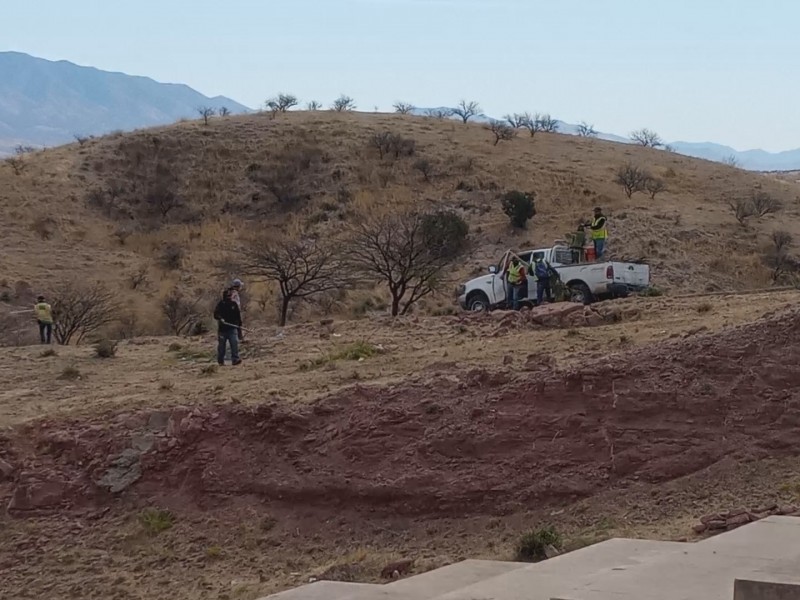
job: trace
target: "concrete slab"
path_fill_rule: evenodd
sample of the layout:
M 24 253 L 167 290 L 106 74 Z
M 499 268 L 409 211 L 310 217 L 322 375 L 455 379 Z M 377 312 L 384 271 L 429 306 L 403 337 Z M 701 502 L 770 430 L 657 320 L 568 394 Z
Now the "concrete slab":
M 268 596 L 258 600 L 282 600 L 344 600 L 349 596 L 357 592 L 377 587 L 371 584 L 351 583 L 331 581 L 320 581 Z
M 468 586 L 440 596 L 435 600 L 468 600 L 483 599 L 504 600 L 549 600 L 553 597 L 567 592 L 576 585 L 589 583 L 609 572 L 628 569 L 640 564 L 656 560 L 666 555 L 680 551 L 688 545 L 681 543 L 617 538 L 587 547 L 546 561 L 529 565 L 524 568 Z
M 800 585 L 775 581 L 764 581 L 740 579 L 736 579 L 734 585 L 734 593 L 733 600 L 800 600 Z
M 413 594 L 416 599 L 423 600 L 431 599 L 455 590 L 483 581 L 488 580 L 521 569 L 530 567 L 530 563 L 479 560 L 466 560 L 386 585 L 392 591 L 398 591 L 408 594 Z

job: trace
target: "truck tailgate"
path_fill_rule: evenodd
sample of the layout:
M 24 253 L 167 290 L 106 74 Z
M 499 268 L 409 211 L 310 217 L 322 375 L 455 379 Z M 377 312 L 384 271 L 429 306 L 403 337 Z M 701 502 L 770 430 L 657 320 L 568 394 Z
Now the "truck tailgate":
M 625 284 L 632 288 L 645 288 L 649 286 L 650 282 L 650 269 L 648 264 L 614 262 L 612 263 L 614 271 L 614 282 Z

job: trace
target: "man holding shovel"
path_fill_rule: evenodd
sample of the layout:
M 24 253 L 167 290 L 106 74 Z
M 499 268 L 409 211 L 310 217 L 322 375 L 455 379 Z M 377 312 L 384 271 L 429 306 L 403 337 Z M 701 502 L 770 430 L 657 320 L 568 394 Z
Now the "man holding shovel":
M 238 304 L 232 300 L 230 289 L 226 289 L 223 293 L 223 297 L 217 305 L 214 311 L 214 319 L 218 321 L 218 340 L 217 361 L 220 366 L 224 366 L 227 346 L 230 344 L 232 365 L 238 365 L 242 362 L 239 355 L 239 345 L 238 332 L 242 325 L 241 315 Z

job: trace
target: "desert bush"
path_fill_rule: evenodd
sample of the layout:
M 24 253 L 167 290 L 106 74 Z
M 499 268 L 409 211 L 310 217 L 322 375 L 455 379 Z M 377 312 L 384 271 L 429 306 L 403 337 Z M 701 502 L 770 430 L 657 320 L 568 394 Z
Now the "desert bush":
M 55 349 L 52 348 L 48 348 L 40 353 L 39 355 L 41 358 L 45 358 L 54 357 L 58 355 Z
M 582 121 L 577 127 L 577 132 L 580 137 L 597 137 L 597 132 L 592 124 Z
M 57 286 L 53 293 L 52 310 L 54 322 L 53 333 L 59 344 L 66 345 L 73 341 L 78 344 L 88 335 L 94 333 L 113 322 L 118 311 L 118 306 L 112 293 L 99 283 L 85 283 L 76 281 L 67 283 Z
M 421 229 L 421 234 L 429 251 L 443 258 L 450 259 L 457 257 L 466 249 L 468 243 L 469 227 L 466 221 L 454 211 L 448 210 L 441 210 L 436 212 L 424 214 L 422 218 Z
M 315 100 L 311 100 L 313 101 L 309 101 L 306 105 L 306 110 L 309 111 L 318 111 L 322 109 L 322 104 Z
M 766 192 L 758 191 L 754 191 L 750 200 L 754 215 L 760 218 L 769 214 L 773 214 L 781 211 L 783 207 L 783 203 Z
M 332 102 L 331 109 L 336 112 L 343 112 L 352 111 L 356 109 L 356 104 L 354 99 L 346 95 L 342 95 Z
M 535 204 L 535 192 L 528 193 L 517 191 L 509 191 L 501 197 L 501 203 L 503 212 L 508 216 L 513 227 L 522 229 L 526 227 L 528 221 L 534 217 L 536 213 Z
M 517 133 L 516 129 L 503 121 L 493 120 L 486 128 L 493 133 L 495 137 L 494 144 L 496 147 L 500 141 L 508 141 L 513 140 Z
M 170 511 L 157 508 L 146 508 L 139 515 L 139 521 L 142 527 L 147 534 L 153 536 L 157 535 L 171 528 L 174 523 L 174 516 Z
M 435 292 L 441 284 L 443 272 L 449 261 L 448 257 L 428 247 L 423 231 L 426 213 L 408 212 L 373 215 L 353 225 L 350 234 L 350 241 L 347 252 L 352 271 L 361 275 L 366 279 L 377 279 L 388 287 L 392 299 L 391 306 L 391 316 L 408 313 L 419 300 Z
M 216 110 L 214 108 L 206 106 L 201 106 L 196 108 L 196 111 L 203 120 L 204 125 L 208 126 L 210 118 L 216 114 Z
M 420 172 L 423 176 L 425 182 L 430 182 L 432 176 L 434 172 L 434 167 L 433 162 L 426 158 L 420 158 L 415 161 L 412 166 L 413 169 Z
M 440 108 L 435 109 L 428 109 L 426 112 L 426 116 L 437 119 L 442 120 L 447 119 L 453 116 L 454 114 L 452 109 Z
M 651 199 L 655 199 L 656 195 L 661 192 L 666 191 L 666 185 L 664 181 L 658 178 L 650 177 L 645 183 L 645 188 L 650 195 Z
M 646 128 L 642 128 L 642 129 L 634 131 L 630 134 L 630 139 L 640 146 L 656 148 L 663 146 L 664 142 L 657 133 Z
M 771 243 L 767 249 L 764 256 L 764 263 L 771 271 L 771 276 L 773 283 L 777 283 L 782 277 L 788 273 L 800 270 L 800 264 L 791 254 L 791 248 L 793 244 L 793 237 L 789 232 L 782 230 L 775 230 L 771 236 Z
M 519 541 L 516 548 L 516 559 L 520 561 L 526 561 L 533 562 L 547 559 L 549 548 L 553 548 L 558 551 L 562 544 L 562 539 L 560 535 L 553 526 L 546 526 L 541 528 L 531 531 L 523 535 Z
M 457 116 L 466 124 L 473 117 L 480 115 L 481 111 L 481 108 L 478 102 L 472 101 L 461 100 L 456 108 L 452 109 L 451 114 Z
M 732 213 L 741 226 L 745 226 L 748 218 L 754 216 L 754 208 L 751 202 L 746 199 L 740 198 L 730 201 L 728 203 Z
M 297 106 L 299 102 L 296 96 L 291 94 L 279 93 L 278 95 L 265 101 L 265 106 L 274 113 L 285 112 L 291 108 Z
M 644 169 L 629 163 L 619 167 L 616 174 L 614 181 L 622 187 L 627 197 L 631 198 L 633 193 L 645 190 L 648 182 L 651 178 L 650 174 Z
M 143 265 L 128 274 L 128 281 L 130 289 L 136 290 L 147 285 L 148 281 L 148 269 L 146 265 Z
M 287 323 L 290 305 L 294 301 L 308 300 L 325 293 L 345 288 L 352 284 L 353 279 L 351 271 L 343 264 L 340 246 L 326 245 L 315 239 L 286 239 L 282 240 L 262 239 L 249 243 L 238 251 L 242 261 L 241 270 L 257 280 L 273 282 L 278 286 L 281 296 L 279 319 L 281 327 Z
M 62 371 L 58 378 L 62 380 L 73 381 L 81 378 L 82 374 L 78 368 L 74 366 L 66 366 Z
M 177 270 L 182 267 L 185 253 L 182 247 L 175 243 L 167 243 L 163 248 L 158 260 L 161 267 L 167 270 Z
M 184 296 L 179 288 L 175 287 L 170 292 L 161 302 L 161 307 L 162 313 L 167 320 L 171 331 L 174 335 L 183 335 L 192 331 L 197 322 L 202 320 L 202 312 L 200 308 L 201 298 L 190 299 Z
M 94 343 L 93 347 L 96 358 L 111 358 L 115 356 L 117 351 L 118 341 L 107 338 L 101 338 Z
M 404 102 L 396 102 L 393 106 L 396 112 L 400 114 L 408 114 L 412 113 L 415 108 L 412 104 Z

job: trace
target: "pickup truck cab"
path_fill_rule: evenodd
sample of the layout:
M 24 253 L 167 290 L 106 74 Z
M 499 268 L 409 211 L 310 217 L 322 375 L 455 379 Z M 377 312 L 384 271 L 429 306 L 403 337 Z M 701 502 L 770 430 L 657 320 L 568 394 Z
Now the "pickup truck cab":
M 569 247 L 557 245 L 551 248 L 527 251 L 516 255 L 529 265 L 535 257 L 542 256 L 558 273 L 563 283 L 568 287 L 571 301 L 588 304 L 596 300 L 627 296 L 630 292 L 641 291 L 650 286 L 650 270 L 647 264 L 620 262 L 581 262 L 580 253 L 572 251 Z M 458 300 L 461 307 L 471 311 L 483 311 L 506 306 L 506 286 L 503 274 L 511 256 L 508 251 L 497 264 L 489 267 L 489 274 L 471 280 L 460 287 Z M 527 303 L 534 303 L 536 295 L 536 287 L 535 278 L 528 274 L 528 284 Z

